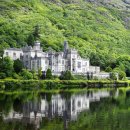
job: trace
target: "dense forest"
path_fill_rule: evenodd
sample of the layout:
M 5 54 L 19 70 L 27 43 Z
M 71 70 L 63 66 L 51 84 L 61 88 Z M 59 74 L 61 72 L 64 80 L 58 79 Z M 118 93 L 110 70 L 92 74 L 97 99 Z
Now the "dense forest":
M 53 48 L 54 50 L 58 51 L 63 49 L 63 41 L 66 40 L 68 41 L 70 47 L 74 47 L 78 50 L 82 57 L 87 58 L 89 57 L 92 65 L 100 65 L 102 70 L 111 71 L 111 69 L 114 71 L 126 72 L 127 76 L 130 76 L 130 14 L 130 4 L 129 0 L 30 0 L 0 0 L 0 50 L 10 47 L 21 47 L 27 44 L 31 46 L 36 39 L 40 40 L 43 50 L 43 51 L 47 51 L 49 47 Z

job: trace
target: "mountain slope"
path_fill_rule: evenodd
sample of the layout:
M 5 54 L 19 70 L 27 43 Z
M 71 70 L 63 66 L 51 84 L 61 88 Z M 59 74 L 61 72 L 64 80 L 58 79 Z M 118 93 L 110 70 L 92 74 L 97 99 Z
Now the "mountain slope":
M 46 51 L 50 46 L 57 51 L 61 50 L 63 47 L 63 41 L 66 40 L 68 41 L 70 46 L 75 48 L 79 50 L 80 54 L 84 57 L 90 57 L 92 64 L 96 65 L 100 65 L 104 69 L 109 66 L 115 67 L 119 57 L 129 56 L 130 52 L 130 24 L 129 26 L 130 20 L 130 12 L 129 14 L 130 6 L 129 1 L 116 0 L 112 1 L 100 0 L 43 0 L 31 0 L 31 2 L 28 0 L 1 0 L 0 3 L 0 48 L 11 46 L 12 47 L 19 47 L 24 46 L 29 39 L 30 34 L 32 37 L 36 26 L 40 27 L 40 40 L 42 44 L 43 50 Z

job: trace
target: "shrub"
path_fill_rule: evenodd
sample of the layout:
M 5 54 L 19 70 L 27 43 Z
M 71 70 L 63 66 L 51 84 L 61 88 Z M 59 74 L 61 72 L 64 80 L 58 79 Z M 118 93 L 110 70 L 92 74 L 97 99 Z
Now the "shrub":
M 126 73 L 123 71 L 119 71 L 119 79 L 121 80 L 126 78 Z
M 63 80 L 73 80 L 74 78 L 70 71 L 68 70 L 66 71 L 61 73 L 60 79 Z
M 12 76 L 13 70 L 13 62 L 14 64 L 13 60 L 10 59 L 10 57 L 5 57 L 2 59 L 0 59 L 0 72 L 5 73 L 7 77 L 8 77 Z
M 31 72 L 33 76 L 33 79 L 38 80 L 38 76 L 35 70 L 32 70 Z
M 110 75 L 110 79 L 115 80 L 117 79 L 115 72 L 111 72 Z
M 20 74 L 23 78 L 23 79 L 28 80 L 29 79 L 33 79 L 33 74 L 27 70 L 25 69 L 24 68 Z
M 14 61 L 13 67 L 15 72 L 17 73 L 21 72 L 23 68 L 23 64 L 22 61 L 21 61 L 18 59 Z
M 112 68 L 109 66 L 108 66 L 105 71 L 108 72 L 112 72 Z
M 117 67 L 117 68 L 114 69 L 114 72 L 118 73 L 119 79 L 121 80 L 126 78 L 126 73 L 124 71 Z
M 38 78 L 41 79 L 42 75 L 42 68 L 40 68 L 42 67 L 38 68 Z
M 46 75 L 46 79 L 52 79 L 52 74 L 51 69 L 47 69 Z
M 6 74 L 2 72 L 0 72 L 0 79 L 2 79 L 6 78 Z
M 17 73 L 13 73 L 12 77 L 15 79 L 20 79 L 21 78 Z
M 81 75 L 74 75 L 74 79 L 78 80 L 81 79 L 79 80 L 83 79 L 81 80 L 87 80 L 87 76 Z

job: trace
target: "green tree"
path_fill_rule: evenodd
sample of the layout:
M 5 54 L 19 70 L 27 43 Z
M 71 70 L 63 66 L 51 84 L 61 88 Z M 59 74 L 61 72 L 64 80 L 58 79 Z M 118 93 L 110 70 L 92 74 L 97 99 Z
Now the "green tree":
M 116 67 L 113 71 L 117 73 L 118 73 L 119 79 L 121 80 L 126 78 L 126 74 L 124 70 L 123 72 L 122 69 L 118 67 Z
M 38 77 L 38 76 L 35 70 L 33 69 L 31 72 L 33 76 L 33 79 L 36 79 L 37 81 Z
M 40 68 L 42 67 L 38 68 L 38 78 L 41 79 L 42 75 L 42 68 Z
M 20 72 L 20 76 L 24 77 L 23 78 L 23 79 L 28 80 L 29 79 L 33 79 L 33 74 L 26 69 L 24 69 Z
M 6 43 L 4 42 L 0 44 L 0 58 L 3 58 L 4 50 L 5 48 L 9 48 L 9 45 Z
M 13 60 L 10 59 L 10 57 L 5 57 L 2 59 L 0 59 L 0 72 L 7 74 L 6 75 L 6 77 L 8 77 L 12 76 L 14 70 L 13 67 L 13 62 L 14 64 Z
M 17 73 L 21 72 L 23 68 L 23 64 L 21 60 L 18 59 L 14 61 L 13 67 L 15 72 Z
M 35 42 L 37 40 L 39 40 L 40 36 L 40 26 L 38 25 L 37 24 L 34 28 L 34 31 L 33 34 Z
M 119 79 L 121 80 L 126 78 L 126 73 L 123 71 L 119 71 Z
M 69 70 L 66 71 L 61 73 L 60 79 L 63 80 L 73 80 L 74 78 Z
M 4 51 L 3 48 L 0 48 L 0 58 L 3 58 Z
M 118 80 L 117 79 L 115 72 L 111 72 L 110 75 L 110 79 L 114 80 Z
M 30 34 L 27 39 L 27 43 L 29 46 L 33 46 L 34 44 L 34 40 L 35 42 L 33 34 Z
M 46 79 L 52 79 L 52 74 L 51 69 L 47 69 L 46 75 Z
M 112 72 L 112 68 L 109 66 L 108 66 L 105 71 L 108 72 Z
M 0 72 L 0 79 L 2 79 L 6 78 L 6 74 L 4 72 Z

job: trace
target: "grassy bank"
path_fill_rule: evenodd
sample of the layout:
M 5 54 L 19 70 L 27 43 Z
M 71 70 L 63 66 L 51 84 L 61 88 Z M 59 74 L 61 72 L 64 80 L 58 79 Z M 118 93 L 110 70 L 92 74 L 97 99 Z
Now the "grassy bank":
M 60 90 L 64 89 L 85 88 L 105 88 L 120 87 L 124 86 L 125 87 L 129 86 L 130 81 L 118 81 L 102 80 L 101 81 L 95 80 L 0 80 L 0 91 L 9 91 L 22 90 L 26 91 L 31 90 L 45 90 L 60 89 Z

